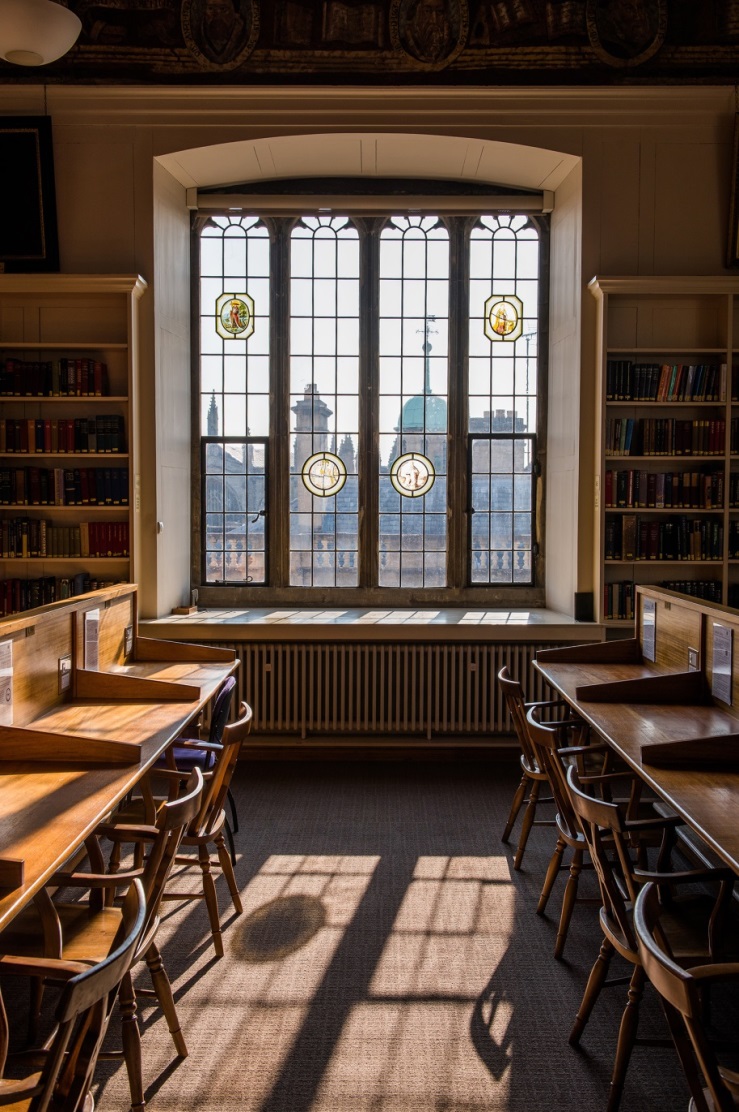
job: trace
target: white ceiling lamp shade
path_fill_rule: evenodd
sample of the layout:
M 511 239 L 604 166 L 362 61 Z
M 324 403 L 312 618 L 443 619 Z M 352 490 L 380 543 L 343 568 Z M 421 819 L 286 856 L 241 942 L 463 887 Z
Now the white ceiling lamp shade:
M 60 58 L 72 48 L 80 34 L 83 25 L 77 15 L 53 0 L 0 0 L 0 58 L 17 65 L 34 67 L 48 64 Z

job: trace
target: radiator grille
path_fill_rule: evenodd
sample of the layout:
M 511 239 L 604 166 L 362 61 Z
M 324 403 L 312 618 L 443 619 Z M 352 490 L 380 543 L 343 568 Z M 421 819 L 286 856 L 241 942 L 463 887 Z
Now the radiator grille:
M 387 735 L 423 738 L 507 734 L 513 729 L 497 689 L 496 674 L 506 664 L 514 677 L 521 677 L 528 699 L 546 698 L 542 678 L 530 666 L 537 650 L 551 646 L 544 644 L 450 644 L 225 642 L 223 646 L 234 650 L 241 664 L 238 675 L 239 696 L 250 704 L 254 713 L 252 737 L 376 737 Z

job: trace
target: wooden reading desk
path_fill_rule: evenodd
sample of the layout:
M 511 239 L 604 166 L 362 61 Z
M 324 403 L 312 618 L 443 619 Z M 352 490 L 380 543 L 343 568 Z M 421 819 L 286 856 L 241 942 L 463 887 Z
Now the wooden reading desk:
M 85 595 L 0 622 L 0 647 L 12 643 L 12 724 L 0 724 L 0 930 L 9 922 L 134 785 L 183 727 L 205 707 L 225 679 L 238 665 L 229 650 L 147 640 L 138 636 L 135 586 L 127 584 Z
M 739 875 L 739 666 L 735 661 L 739 614 L 732 609 L 695 600 L 666 590 L 638 587 L 635 637 L 628 640 L 547 650 L 538 653 L 535 666 L 542 676 L 711 848 Z

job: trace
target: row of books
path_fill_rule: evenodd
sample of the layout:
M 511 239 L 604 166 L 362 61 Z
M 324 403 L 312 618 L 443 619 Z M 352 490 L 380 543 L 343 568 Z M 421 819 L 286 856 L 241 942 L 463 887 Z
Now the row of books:
M 700 364 L 696 365 L 680 364 L 637 363 L 625 360 L 607 360 L 606 373 L 606 399 L 666 402 L 686 401 L 707 402 L 723 402 L 726 397 L 727 364 Z
M 634 599 L 635 593 L 633 580 L 623 580 L 625 581 L 609 582 L 604 584 L 603 593 L 603 612 L 605 620 L 634 620 Z
M 698 519 L 689 519 L 685 514 L 666 519 L 646 519 L 634 514 L 607 517 L 604 536 L 604 557 L 606 561 L 673 560 L 690 560 L 694 561 L 719 560 L 723 558 L 723 525 L 720 519 L 705 517 Z
M 659 583 L 661 587 L 708 601 L 721 604 L 722 588 L 720 580 L 669 580 Z
M 129 553 L 129 527 L 127 521 L 109 522 L 83 522 L 68 526 L 60 526 L 43 520 L 21 517 L 3 520 L 0 527 L 2 539 L 1 558 L 28 558 L 127 557 Z
M 728 544 L 728 554 L 730 559 L 739 559 L 739 521 L 732 521 L 729 523 Z
M 101 414 L 96 416 L 56 420 L 33 418 L 16 420 L 10 419 L 0 420 L 0 454 L 21 453 L 54 453 L 125 452 L 125 429 L 123 416 L 116 414 Z
M 127 468 L 79 468 L 71 469 L 53 468 L 23 467 L 19 468 L 0 468 L 0 505 L 37 505 L 46 506 L 105 505 L 128 505 L 129 472 Z
M 12 578 L 0 580 L 0 616 L 5 617 L 102 588 L 112 586 L 121 580 L 102 580 L 83 572 L 71 577 L 58 577 L 48 576 L 30 579 Z
M 709 420 L 684 420 L 669 418 L 612 418 L 607 421 L 605 451 L 608 456 L 679 455 L 721 455 L 724 451 L 726 424 L 723 419 Z M 739 438 L 739 423 L 736 431 Z
M 633 579 L 604 584 L 604 620 L 634 620 L 634 608 L 635 586 Z M 720 580 L 670 580 L 659 583 L 661 587 L 715 603 L 721 603 L 722 588 Z M 730 598 L 729 605 L 735 605 L 739 600 L 739 588 L 730 588 Z
M 739 507 L 739 473 L 735 472 L 732 472 L 729 477 L 729 504 L 730 508 L 735 508 Z
M 707 473 L 694 471 L 656 473 L 643 470 L 618 470 L 608 469 L 604 476 L 604 507 L 609 508 L 685 508 L 722 509 L 724 501 L 724 473 L 716 471 Z M 739 476 L 731 475 L 732 480 L 737 479 L 737 492 L 739 492 Z
M 88 358 L 62 358 L 51 361 L 24 361 L 8 357 L 0 366 L 0 395 L 27 397 L 105 396 L 109 394 L 108 369 L 106 363 Z

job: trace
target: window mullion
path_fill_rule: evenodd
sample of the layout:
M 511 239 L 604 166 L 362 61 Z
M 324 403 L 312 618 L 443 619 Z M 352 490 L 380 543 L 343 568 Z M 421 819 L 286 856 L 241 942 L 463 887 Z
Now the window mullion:
M 289 582 L 289 514 L 283 510 L 290 505 L 290 469 L 289 464 L 290 434 L 289 333 L 290 328 L 289 265 L 289 227 L 281 220 L 274 231 L 274 243 L 272 255 L 272 300 L 270 345 L 272 370 L 270 396 L 271 425 L 270 446 L 270 473 L 272 477 L 268 495 L 269 582 L 276 586 L 286 586 Z
M 467 488 L 467 450 L 468 338 L 467 322 L 469 309 L 469 263 L 466 249 L 467 221 L 450 220 L 450 279 L 448 450 L 448 587 L 464 587 L 468 579 L 467 563 L 469 494 Z
M 381 221 L 365 221 L 362 239 L 360 273 L 360 397 L 366 399 L 366 404 L 361 407 L 360 418 L 359 458 L 361 462 L 359 478 L 360 506 L 360 585 L 375 588 L 378 584 L 379 510 L 379 365 L 378 342 L 379 292 L 378 278 L 379 272 L 378 256 Z

